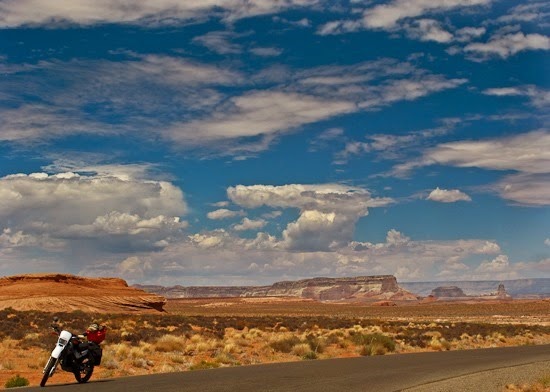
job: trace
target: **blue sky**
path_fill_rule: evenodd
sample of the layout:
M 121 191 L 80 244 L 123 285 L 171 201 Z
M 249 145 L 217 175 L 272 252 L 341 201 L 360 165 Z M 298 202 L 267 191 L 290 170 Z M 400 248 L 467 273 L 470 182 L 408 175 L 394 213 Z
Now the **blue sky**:
M 550 276 L 550 134 L 548 123 L 550 100 L 548 71 L 550 43 L 548 18 L 550 5 L 542 1 L 438 0 L 376 1 L 270 0 L 184 1 L 0 0 L 0 266 L 2 275 L 55 271 L 94 276 L 121 276 L 130 282 L 194 285 L 262 284 L 306 277 L 393 274 L 401 281 L 507 279 Z

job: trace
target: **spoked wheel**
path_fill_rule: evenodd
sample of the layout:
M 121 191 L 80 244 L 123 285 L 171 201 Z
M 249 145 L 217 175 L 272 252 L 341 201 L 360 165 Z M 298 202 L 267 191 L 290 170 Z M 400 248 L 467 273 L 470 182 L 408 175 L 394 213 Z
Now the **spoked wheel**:
M 94 368 L 94 366 L 93 361 L 88 358 L 86 358 L 83 362 L 77 365 L 79 367 L 74 371 L 75 379 L 76 379 L 78 383 L 85 383 L 89 380 L 92 375 Z
M 40 384 L 41 387 L 44 387 L 47 381 L 50 376 L 53 369 L 56 363 L 56 358 L 52 357 L 50 357 L 43 371 L 43 376 L 41 381 Z

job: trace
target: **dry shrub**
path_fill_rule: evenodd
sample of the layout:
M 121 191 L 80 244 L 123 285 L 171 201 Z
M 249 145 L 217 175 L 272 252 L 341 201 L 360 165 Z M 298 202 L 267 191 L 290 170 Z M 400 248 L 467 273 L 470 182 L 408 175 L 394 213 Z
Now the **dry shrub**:
M 546 375 L 542 377 L 538 380 L 533 383 L 529 384 L 518 385 L 512 384 L 506 385 L 505 391 L 520 392 L 546 392 L 550 391 L 550 374 L 546 374 Z
M 300 357 L 303 357 L 308 353 L 312 351 L 309 344 L 305 343 L 298 343 L 293 346 L 291 350 L 292 354 L 296 355 Z
M 236 359 L 234 356 L 227 352 L 219 352 L 215 357 L 216 362 L 217 362 L 224 365 L 230 365 L 234 366 L 240 364 Z
M 326 343 L 330 345 L 331 344 L 338 344 L 341 342 L 344 335 L 344 334 L 342 331 L 338 330 L 339 331 L 335 331 L 329 332 L 327 336 L 326 337 Z
M 163 373 L 169 373 L 174 372 L 179 370 L 175 367 L 169 364 L 164 363 L 160 368 L 160 372 Z
M 296 344 L 300 343 L 300 339 L 296 336 L 291 334 L 284 334 L 281 336 L 274 336 L 271 340 L 270 338 L 269 346 L 275 350 L 284 353 L 290 353 Z
M 203 337 L 199 334 L 195 334 L 191 336 L 189 340 L 193 343 L 195 343 L 195 344 L 200 342 L 203 341 Z
M 146 357 L 146 355 L 142 347 L 132 347 L 129 352 L 128 357 L 132 359 L 142 359 Z
M 102 360 L 101 367 L 105 368 L 106 369 L 113 370 L 118 369 L 120 365 L 119 362 L 112 358 L 106 360 Z
M 251 328 L 245 336 L 247 338 L 251 338 L 260 337 L 264 334 L 263 333 L 260 329 L 256 328 Z
M 162 352 L 166 352 L 183 351 L 183 347 L 185 342 L 185 338 L 180 336 L 168 335 L 164 335 L 157 340 L 154 346 L 156 351 Z
M 442 336 L 441 332 L 437 331 L 428 331 L 423 334 L 423 335 L 427 337 L 429 337 L 433 339 L 438 339 L 442 337 Z
M 310 334 L 306 336 L 306 340 L 312 351 L 316 353 L 322 353 L 325 351 L 326 345 L 326 341 L 324 338 L 320 338 L 311 334 Z
M 149 364 L 151 363 L 143 358 L 137 358 L 139 359 L 134 359 L 132 362 L 132 366 L 138 368 L 148 369 L 150 365 Z
M 224 346 L 223 348 L 223 352 L 226 353 L 234 353 L 238 351 L 238 347 L 235 343 L 231 342 L 227 342 Z
M 432 338 L 432 339 L 429 344 L 429 347 L 434 350 L 437 351 L 442 351 L 443 349 L 443 345 L 442 345 L 440 340 L 436 338 Z
M 207 342 L 200 342 L 195 345 L 195 350 L 200 353 L 209 351 L 211 349 L 211 345 Z
M 372 343 L 363 345 L 360 352 L 360 355 L 365 356 L 383 355 L 387 353 L 387 349 L 386 348 L 382 343 L 378 342 L 374 342 Z
M 216 368 L 220 367 L 220 364 L 217 362 L 215 362 L 203 360 L 202 361 L 196 364 L 191 365 L 189 369 L 190 370 L 200 370 L 207 369 Z
M 123 343 L 119 343 L 114 345 L 109 346 L 109 350 L 113 352 L 114 356 L 115 357 L 120 360 L 124 360 L 124 359 L 128 358 L 130 351 L 130 347 L 127 345 Z

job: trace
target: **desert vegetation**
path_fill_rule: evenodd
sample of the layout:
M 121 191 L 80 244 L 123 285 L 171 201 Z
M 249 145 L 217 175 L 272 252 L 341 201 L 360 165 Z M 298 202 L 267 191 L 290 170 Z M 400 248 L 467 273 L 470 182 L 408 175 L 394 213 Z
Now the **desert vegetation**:
M 515 384 L 511 384 L 506 386 L 503 392 L 546 392 L 550 391 L 550 371 L 549 373 L 531 383 L 523 384 L 519 385 Z
M 212 306 L 185 310 L 180 303 L 169 312 L 158 314 L 105 314 L 94 320 L 107 325 L 109 330 L 106 341 L 102 344 L 104 351 L 102 364 L 94 373 L 94 379 L 131 375 L 194 370 L 285 361 L 292 361 L 426 351 L 456 350 L 521 345 L 550 344 L 550 326 L 544 323 L 522 322 L 522 316 L 514 315 L 515 309 L 493 304 L 492 313 L 515 319 L 515 322 L 502 322 L 486 315 L 484 323 L 475 318 L 462 317 L 462 321 L 455 321 L 453 314 L 457 309 L 446 312 L 448 307 L 439 307 L 439 318 L 424 314 L 425 307 L 410 308 L 400 307 L 403 314 L 416 311 L 416 317 L 379 315 L 386 310 L 373 306 L 357 307 L 354 317 L 348 313 L 349 309 L 333 303 L 333 317 L 326 314 L 326 304 L 308 305 L 308 311 L 301 310 L 302 304 L 287 306 L 283 310 L 263 304 L 264 310 L 253 315 L 248 313 L 251 308 L 243 307 L 241 313 L 218 300 L 207 303 L 220 305 L 219 310 Z M 0 386 L 16 376 L 28 379 L 33 386 L 38 383 L 42 368 L 57 338 L 48 333 L 53 314 L 36 311 L 17 311 L 5 309 L 0 311 Z M 70 313 L 57 313 L 65 328 L 75 333 L 82 332 L 93 319 L 91 315 L 78 311 Z M 59 371 L 51 382 L 72 382 L 72 375 Z M 542 308 L 533 307 L 531 315 L 543 314 L 549 303 L 542 302 Z M 392 307 L 391 312 L 395 312 L 399 307 Z

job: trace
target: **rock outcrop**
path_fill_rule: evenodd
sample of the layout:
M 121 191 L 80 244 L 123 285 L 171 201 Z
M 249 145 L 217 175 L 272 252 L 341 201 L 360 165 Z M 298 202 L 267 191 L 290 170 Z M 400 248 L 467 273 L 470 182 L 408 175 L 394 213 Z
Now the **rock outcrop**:
M 478 297 L 483 296 L 494 295 L 495 291 L 499 284 L 505 284 L 507 294 L 515 298 L 550 298 L 550 278 L 533 278 L 529 279 L 521 279 L 497 281 L 498 280 L 480 281 L 449 281 L 444 283 L 440 282 L 401 282 L 400 286 L 406 290 L 424 297 L 429 295 L 434 288 L 444 285 L 449 286 L 456 286 L 461 288 L 467 296 L 474 296 Z
M 456 286 L 440 286 L 432 290 L 430 296 L 436 299 L 451 300 L 510 300 L 513 298 L 507 293 L 503 284 L 502 283 L 498 285 L 497 291 L 489 294 L 473 296 L 474 295 L 467 295 L 460 287 Z
M 512 299 L 511 295 L 508 294 L 504 286 L 504 284 L 500 283 L 497 289 L 496 298 L 500 300 L 508 300 Z
M 380 276 L 370 276 L 335 278 L 316 278 L 293 281 L 277 282 L 270 286 L 213 286 L 193 287 L 175 286 L 171 287 L 153 286 L 135 286 L 146 291 L 162 295 L 168 298 L 209 298 L 232 297 L 294 297 L 326 301 L 398 300 L 417 300 L 416 296 L 404 290 L 398 285 L 395 277 L 391 275 L 382 275 Z
M 87 278 L 66 274 L 53 273 L 49 274 L 34 274 L 0 277 L 0 309 L 11 307 L 16 310 L 36 310 L 66 312 L 80 310 L 88 312 L 111 313 L 125 313 L 130 312 L 149 313 L 162 311 L 166 301 L 164 297 L 131 287 L 124 280 L 117 278 Z
M 437 298 L 461 298 L 466 297 L 466 295 L 461 288 L 460 288 L 456 286 L 441 286 L 432 290 L 431 295 Z

